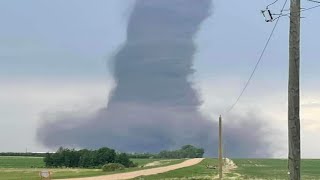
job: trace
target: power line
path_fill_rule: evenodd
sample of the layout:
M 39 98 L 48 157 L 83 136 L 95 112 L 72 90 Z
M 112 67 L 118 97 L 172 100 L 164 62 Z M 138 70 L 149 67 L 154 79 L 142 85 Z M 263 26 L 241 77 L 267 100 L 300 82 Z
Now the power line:
M 250 83 L 252 78 L 254 75 L 257 69 L 257 68 L 261 61 L 269 44 L 272 37 L 279 22 L 280 18 L 278 18 L 268 38 L 266 43 L 258 60 L 250 76 L 245 85 L 240 94 L 233 105 L 228 109 L 227 113 L 228 113 L 233 110 L 233 109 L 239 101 L 242 96 Z M 288 0 L 286 0 L 281 10 L 281 14 L 282 13 L 286 5 Z
M 318 5 L 308 8 L 302 9 L 300 12 L 308 11 L 316 8 L 320 7 L 320 5 Z M 285 14 L 281 14 L 276 18 L 273 19 L 276 20 L 284 16 L 289 16 L 290 14 L 291 13 L 287 13 Z M 296 12 L 291 12 L 294 13 Z
M 312 0 L 308 0 L 308 1 L 316 3 L 320 3 L 320 1 Z
M 316 5 L 318 6 L 315 6 L 301 10 L 301 12 L 306 11 L 317 8 L 318 7 L 320 7 L 320 5 Z
M 267 4 L 267 8 L 272 5 L 278 2 L 280 0 L 275 0 L 274 2 L 268 5 Z

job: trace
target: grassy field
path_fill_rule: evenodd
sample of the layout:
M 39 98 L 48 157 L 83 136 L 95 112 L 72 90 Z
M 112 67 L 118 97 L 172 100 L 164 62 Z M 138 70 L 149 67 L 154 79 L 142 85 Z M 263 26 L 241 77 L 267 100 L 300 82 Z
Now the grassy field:
M 217 165 L 217 160 L 215 159 L 205 159 L 200 163 L 196 165 L 189 167 L 183 168 L 165 173 L 156 175 L 148 176 L 144 176 L 136 178 L 136 180 L 150 180 L 169 179 L 190 179 L 194 180 L 197 179 L 201 180 L 206 179 L 211 179 L 217 175 L 217 170 L 215 169 L 210 169 L 206 168 L 206 165 L 210 165 L 213 166 Z
M 43 158 L 29 157 L 0 157 L 0 180 L 39 180 L 38 172 L 44 169 L 44 165 Z M 139 164 L 139 167 L 134 168 L 130 168 L 120 171 L 109 173 L 102 172 L 100 169 L 82 169 L 78 168 L 70 169 L 72 168 L 50 169 L 53 175 L 53 178 L 57 178 L 57 179 L 61 178 L 82 177 L 86 177 L 103 175 L 122 172 L 126 172 L 157 167 L 170 165 L 182 162 L 184 160 L 178 160 L 162 161 L 154 166 L 150 167 L 140 167 L 155 161 L 160 161 L 157 159 L 132 159 L 134 162 Z
M 237 176 L 237 173 L 240 174 L 243 179 L 252 179 L 257 178 L 264 179 L 268 179 L 272 180 L 277 179 L 287 179 L 288 175 L 287 174 L 287 160 L 275 159 L 252 159 L 248 160 L 242 159 L 236 159 L 232 161 L 234 161 L 238 167 L 238 168 L 228 175 L 231 176 Z M 320 178 L 320 160 L 303 160 L 302 163 L 302 170 L 301 174 L 303 179 L 315 180 L 319 180 Z
M 5 157 L 1 157 L 0 155 L 0 168 L 43 168 L 45 165 L 42 157 Z
M 245 180 L 252 179 L 275 180 L 283 180 L 287 179 L 287 161 L 278 159 L 237 159 L 233 160 L 238 167 L 224 174 L 225 179 L 234 179 Z M 197 165 L 172 171 L 166 173 L 150 176 L 135 178 L 138 180 L 155 180 L 164 179 L 168 180 L 185 179 L 218 179 L 217 170 L 213 169 L 207 169 L 205 165 L 208 164 L 213 165 L 217 165 L 217 159 L 206 159 Z M 320 160 L 302 160 L 302 180 L 320 180 Z
M 278 159 L 234 159 L 237 168 L 225 174 L 226 179 L 264 179 L 268 180 L 281 179 L 287 179 L 287 161 Z M 0 157 L 0 180 L 39 180 L 38 174 L 41 169 L 44 169 L 43 158 L 27 157 Z M 217 159 L 205 159 L 204 161 L 194 166 L 189 167 L 176 170 L 161 174 L 150 176 L 135 178 L 140 180 L 177 179 L 212 179 L 217 176 L 217 169 L 210 169 L 206 168 L 206 165 L 217 166 Z M 53 174 L 53 178 L 85 177 L 112 174 L 103 172 L 99 169 L 72 169 L 68 168 L 62 169 L 50 169 Z M 132 159 L 134 162 L 139 164 L 139 167 L 126 169 L 122 171 L 113 172 L 113 173 L 126 172 L 157 167 L 170 165 L 182 162 L 183 160 L 174 160 L 144 159 Z M 320 160 L 302 160 L 302 179 L 307 180 L 320 180 Z M 150 167 L 140 167 L 155 161 L 161 161 Z

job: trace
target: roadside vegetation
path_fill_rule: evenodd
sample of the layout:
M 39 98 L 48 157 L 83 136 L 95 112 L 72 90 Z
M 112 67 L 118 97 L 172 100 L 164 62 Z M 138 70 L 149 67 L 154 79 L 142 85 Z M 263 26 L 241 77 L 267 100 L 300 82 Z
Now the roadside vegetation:
M 195 158 L 199 158 L 203 157 L 204 151 L 202 148 L 197 148 L 191 145 L 185 145 L 178 150 L 170 151 L 162 151 L 158 154 L 131 154 L 131 156 L 125 153 L 119 153 L 112 149 L 105 147 L 101 148 L 97 150 L 91 150 L 85 149 L 79 150 L 64 148 L 60 147 L 55 153 L 46 153 L 44 160 L 46 167 L 57 168 L 61 168 L 65 167 L 70 168 L 100 168 L 105 165 L 112 163 L 120 164 L 127 168 L 137 167 L 137 164 L 130 160 L 130 158 L 137 157 L 142 157 L 152 159 L 172 159 Z
M 189 145 L 185 145 L 181 149 L 172 151 L 163 151 L 158 154 L 145 153 L 143 154 L 135 153 L 129 154 L 117 152 L 114 150 L 106 147 L 95 150 L 91 150 L 85 149 L 79 150 L 64 148 L 60 148 L 54 153 L 1 153 L 0 160 L 0 180 L 20 180 L 21 178 L 31 180 L 39 180 L 39 172 L 44 169 L 49 169 L 52 174 L 52 177 L 56 179 L 62 178 L 83 177 L 87 177 L 134 171 L 171 165 L 183 162 L 185 157 L 202 157 L 203 153 L 203 149 Z
M 138 164 L 134 164 L 129 158 L 127 154 L 123 153 L 118 153 L 114 150 L 106 147 L 101 148 L 97 150 L 89 150 L 87 149 L 77 150 L 65 148 L 60 147 L 56 153 L 47 153 L 44 160 L 46 167 L 63 168 L 61 167 L 76 168 L 100 168 L 105 165 L 111 163 L 117 163 L 122 165 L 127 168 L 134 167 Z
M 104 172 L 100 169 L 90 168 L 92 169 L 84 168 L 45 168 L 45 164 L 42 157 L 25 157 L 19 156 L 21 157 L 7 156 L 0 156 L 0 180 L 21 180 L 22 178 L 28 180 L 39 180 L 39 172 L 44 169 L 48 169 L 52 173 L 52 177 L 56 179 L 62 178 L 85 177 L 97 176 L 117 173 L 128 172 L 152 168 L 165 166 L 180 163 L 184 161 L 183 159 L 169 159 L 171 160 L 163 159 L 131 159 L 132 163 L 138 164 L 138 167 L 126 168 L 122 170 L 118 170 L 110 172 Z M 160 163 L 158 163 L 153 166 L 145 166 L 145 165 L 154 163 L 156 161 L 165 161 Z

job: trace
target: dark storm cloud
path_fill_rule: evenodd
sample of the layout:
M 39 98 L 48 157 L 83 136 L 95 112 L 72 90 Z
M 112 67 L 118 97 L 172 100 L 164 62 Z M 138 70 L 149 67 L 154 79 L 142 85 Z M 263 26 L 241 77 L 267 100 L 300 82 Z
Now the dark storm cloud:
M 162 149 L 174 148 L 186 144 L 190 143 L 201 146 L 204 146 L 209 143 L 209 138 L 208 133 L 212 131 L 214 124 L 208 121 L 204 121 L 204 118 L 198 113 L 190 109 L 185 109 L 178 107 L 169 107 L 154 105 L 145 105 L 130 103 L 117 103 L 109 108 L 100 110 L 94 117 L 91 117 L 90 122 L 84 124 L 72 126 L 72 122 L 76 122 L 79 117 L 75 117 L 76 112 L 63 115 L 64 120 L 59 123 L 55 121 L 47 122 L 45 128 L 39 129 L 39 134 L 44 135 L 38 137 L 43 137 L 42 142 L 47 143 L 44 145 L 56 147 L 61 145 L 88 147 L 94 147 L 109 146 L 123 151 L 140 152 L 156 152 Z
M 92 148 L 106 146 L 122 151 L 133 152 L 157 152 L 164 149 L 177 148 L 186 144 L 192 144 L 206 148 L 207 154 L 216 154 L 217 134 L 217 124 L 202 115 L 198 110 L 201 104 L 197 92 L 192 88 L 192 84 L 188 79 L 193 73 L 193 57 L 195 50 L 193 39 L 201 23 L 209 16 L 211 0 L 137 0 L 129 20 L 127 31 L 127 41 L 120 51 L 115 55 L 113 68 L 116 85 L 111 94 L 107 107 L 88 117 L 82 117 L 76 116 L 77 112 L 72 112 L 64 114 L 57 114 L 51 118 L 43 117 L 48 120 L 38 129 L 38 139 L 45 145 L 49 147 L 66 146 L 72 146 Z M 246 121 L 240 121 L 226 125 L 225 134 L 229 156 L 266 156 L 269 151 L 264 148 L 264 135 L 260 128 L 264 125 L 257 121 L 253 123 Z M 245 118 L 253 121 L 256 117 L 250 116 Z M 255 129 L 249 132 L 248 129 Z
M 227 157 L 246 158 L 254 157 L 258 157 L 262 158 L 271 157 L 273 152 L 272 145 L 267 139 L 272 134 L 278 133 L 275 129 L 270 129 L 265 118 L 257 114 L 262 114 L 254 111 L 250 111 L 243 115 L 237 114 L 233 114 L 227 115 L 223 121 L 223 128 L 224 152 Z

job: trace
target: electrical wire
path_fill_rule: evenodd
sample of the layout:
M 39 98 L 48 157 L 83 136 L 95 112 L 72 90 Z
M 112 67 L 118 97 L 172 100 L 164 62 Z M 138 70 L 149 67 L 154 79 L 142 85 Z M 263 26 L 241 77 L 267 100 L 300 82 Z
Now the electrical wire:
M 319 1 L 312 0 L 308 0 L 308 1 L 316 3 L 320 3 Z
M 267 10 L 269 6 L 271 6 L 279 1 L 280 0 L 277 0 L 272 3 L 268 5 L 267 6 Z
M 236 100 L 232 105 L 227 111 L 227 113 L 231 112 L 233 109 L 237 104 L 244 93 L 249 85 L 260 63 L 264 55 L 267 48 L 274 33 L 279 22 L 280 18 L 278 18 L 268 38 L 266 43 L 258 60 L 251 74 L 240 94 Z M 288 1 L 289 0 L 286 0 L 281 10 L 281 14 L 284 9 Z
M 320 5 L 316 5 L 318 6 L 314 6 L 309 8 L 302 9 L 300 12 L 308 11 L 316 8 L 320 7 Z M 284 16 L 289 16 L 290 14 L 291 13 L 287 13 L 285 14 L 281 14 L 276 18 L 273 19 L 276 20 Z M 295 13 L 294 11 L 293 13 Z
M 306 11 L 317 8 L 318 7 L 320 7 L 320 5 L 316 5 L 318 6 L 315 6 L 301 10 L 301 12 Z

